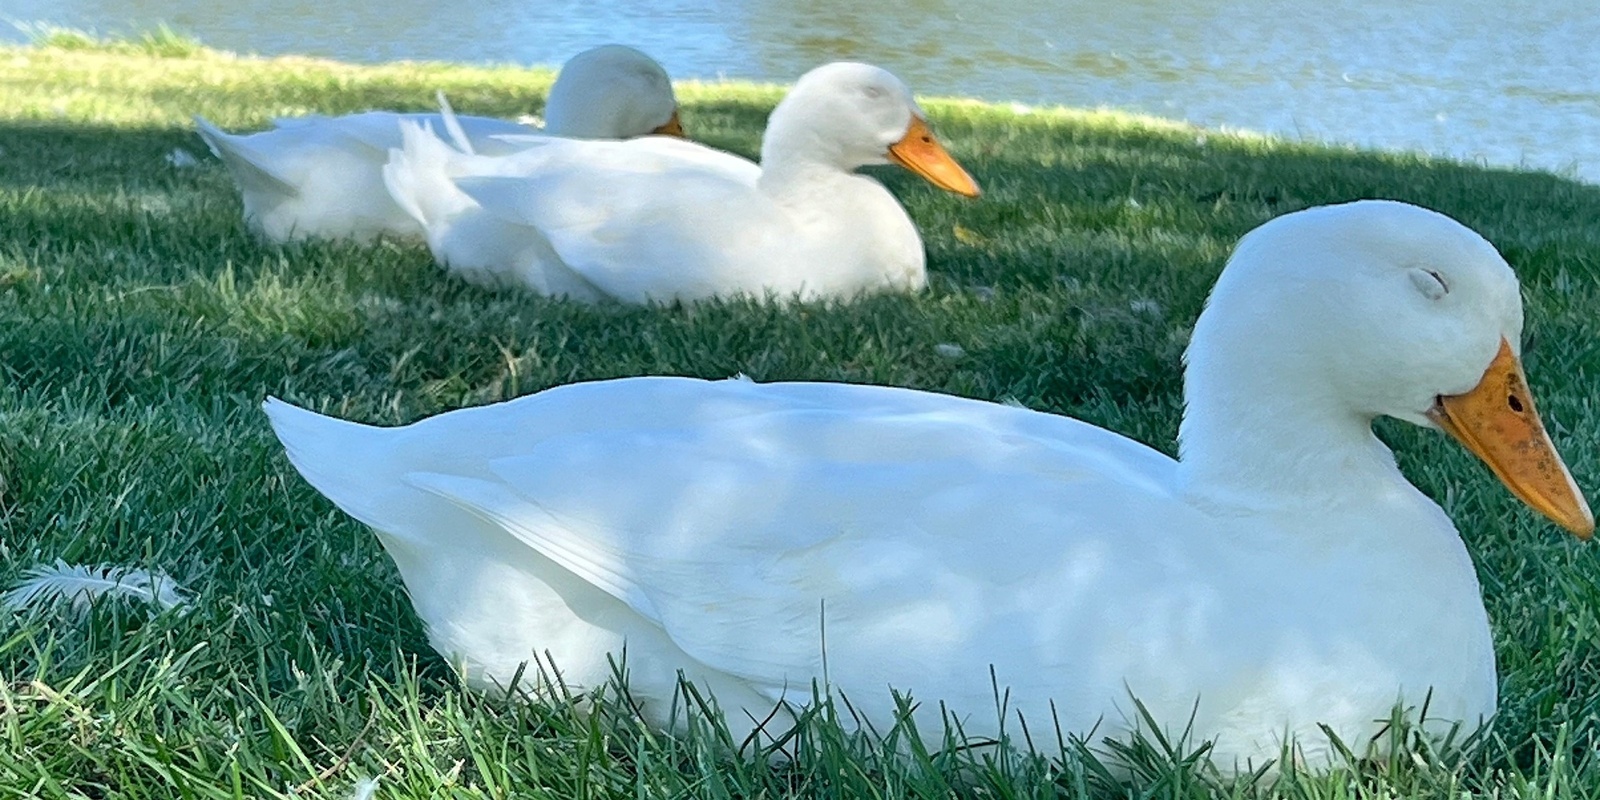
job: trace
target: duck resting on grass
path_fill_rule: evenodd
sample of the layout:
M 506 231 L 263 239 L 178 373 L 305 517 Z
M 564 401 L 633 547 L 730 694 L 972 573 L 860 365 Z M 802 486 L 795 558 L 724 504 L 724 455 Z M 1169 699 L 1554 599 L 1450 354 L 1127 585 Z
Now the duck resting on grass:
M 312 116 L 276 119 L 274 129 L 249 135 L 229 135 L 201 117 L 195 119 L 199 135 L 228 168 L 241 192 L 246 220 L 263 237 L 274 242 L 311 238 L 371 239 L 379 235 L 422 236 L 422 228 L 390 198 L 381 174 L 391 149 L 401 146 L 401 122 L 443 124 L 441 115 L 375 111 L 338 117 Z M 672 85 L 664 69 L 646 54 L 624 45 L 606 45 L 582 52 L 565 63 L 548 95 L 542 136 L 588 139 L 622 139 L 651 134 L 683 135 Z M 459 116 L 460 130 L 478 153 L 509 153 L 526 146 L 496 139 L 503 135 L 538 135 L 542 132 L 512 121 L 486 117 Z
M 604 683 L 625 646 L 630 694 L 647 718 L 667 729 L 679 673 L 714 695 L 737 736 L 759 724 L 777 736 L 792 717 L 774 706 L 809 702 L 814 681 L 843 696 L 881 732 L 896 721 L 891 687 L 918 700 L 921 731 L 939 730 L 943 705 L 973 738 L 998 734 L 992 678 L 1032 728 L 1119 737 L 1143 726 L 1135 697 L 1170 737 L 1189 727 L 1225 771 L 1277 759 L 1289 741 L 1309 766 L 1339 762 L 1321 723 L 1357 752 L 1384 729 L 1396 705 L 1428 708 L 1425 730 L 1473 729 L 1496 711 L 1497 679 L 1489 623 L 1468 549 L 1444 510 L 1410 484 L 1370 425 L 1382 415 L 1445 431 L 1482 459 L 1516 497 L 1583 539 L 1595 527 L 1591 511 L 1544 430 L 1518 360 L 1523 318 L 1517 277 L 1488 241 L 1444 215 L 1399 202 L 1365 201 L 1288 213 L 1245 235 L 1217 282 L 1188 346 L 1178 461 L 1120 435 L 1071 418 L 939 394 L 879 386 L 645 377 L 575 384 L 388 429 L 340 421 L 269 398 L 264 407 L 293 464 L 313 487 L 375 531 L 396 564 L 434 647 L 459 667 L 467 685 L 486 690 L 509 683 L 523 665 L 546 653 L 574 692 Z
M 627 303 L 703 299 L 716 296 L 847 297 L 873 290 L 917 290 L 926 285 L 925 254 L 917 229 L 897 200 L 877 181 L 854 171 L 863 165 L 898 163 L 947 191 L 976 197 L 979 187 L 935 139 L 909 89 L 891 73 L 870 65 L 840 62 L 806 73 L 769 117 L 759 167 L 743 158 L 686 141 L 649 137 L 623 142 L 545 140 L 507 157 L 473 156 L 445 143 L 418 124 L 408 124 L 403 144 L 384 171 L 391 194 L 423 227 L 435 258 L 453 273 L 480 283 L 521 285 L 543 294 L 590 302 L 612 300 Z

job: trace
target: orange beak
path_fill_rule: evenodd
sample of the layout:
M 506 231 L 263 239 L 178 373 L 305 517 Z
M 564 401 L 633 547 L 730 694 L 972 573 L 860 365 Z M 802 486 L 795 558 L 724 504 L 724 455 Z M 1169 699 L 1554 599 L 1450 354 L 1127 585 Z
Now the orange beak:
M 675 107 L 671 116 L 667 122 L 651 131 L 651 135 L 663 135 L 672 136 L 680 138 L 686 138 L 685 132 L 681 122 L 678 110 Z
M 961 167 L 936 139 L 922 118 L 914 116 L 903 138 L 890 146 L 887 155 L 890 161 L 915 173 L 939 188 L 968 197 L 977 197 L 981 192 L 973 178 Z
M 1595 528 L 1594 515 L 1547 434 L 1538 415 L 1520 362 L 1505 340 L 1477 387 L 1461 395 L 1440 396 L 1427 417 L 1485 462 L 1508 489 L 1523 502 L 1583 540 L 1589 539 Z

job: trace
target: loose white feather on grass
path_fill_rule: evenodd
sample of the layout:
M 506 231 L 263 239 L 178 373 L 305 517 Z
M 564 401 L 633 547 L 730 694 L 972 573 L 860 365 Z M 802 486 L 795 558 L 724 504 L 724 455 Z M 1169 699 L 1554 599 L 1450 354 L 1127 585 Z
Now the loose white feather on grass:
M 92 566 L 72 565 L 58 558 L 53 565 L 41 565 L 28 570 L 22 582 L 0 596 L 0 608 L 16 613 L 51 605 L 69 603 L 74 611 L 82 611 L 104 596 L 154 604 L 164 611 L 184 607 L 188 600 L 177 583 L 163 573 L 106 565 Z
M 167 163 L 178 169 L 185 169 L 197 166 L 202 162 L 192 153 L 187 150 L 180 148 L 176 148 L 163 158 Z
M 353 794 L 350 800 L 370 800 L 375 796 L 379 781 L 377 777 L 360 779 L 353 788 Z

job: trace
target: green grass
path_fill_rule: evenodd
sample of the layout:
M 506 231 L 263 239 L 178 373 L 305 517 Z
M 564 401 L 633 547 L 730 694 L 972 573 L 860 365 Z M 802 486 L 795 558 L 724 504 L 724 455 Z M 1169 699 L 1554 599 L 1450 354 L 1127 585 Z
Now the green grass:
M 72 51 L 90 51 L 175 58 L 187 58 L 201 55 L 205 49 L 197 39 L 183 34 L 164 24 L 154 29 L 129 36 L 102 36 L 92 32 L 41 23 L 23 23 L 18 26 L 36 48 Z
M 192 594 L 187 614 L 108 604 L 83 613 L 0 614 L 0 798 L 349 797 L 358 778 L 380 777 L 378 797 L 1137 797 L 1576 796 L 1600 791 L 1600 573 L 1595 554 L 1524 511 L 1473 458 L 1438 434 L 1385 424 L 1407 473 L 1456 518 L 1480 569 L 1499 654 L 1503 702 L 1492 732 L 1465 749 L 1395 751 L 1350 771 L 1269 781 L 1226 780 L 1147 741 L 1124 754 L 1132 776 L 1108 772 L 1109 745 L 1060 743 L 1053 731 L 1014 732 L 1037 756 L 960 749 L 935 730 L 877 745 L 844 736 L 825 710 L 805 726 L 792 767 L 728 758 L 714 725 L 675 741 L 648 732 L 617 702 L 586 718 L 569 705 L 508 703 L 464 694 L 428 645 L 393 569 L 370 534 L 303 484 L 282 456 L 257 406 L 268 393 L 369 422 L 394 423 L 578 380 L 650 373 L 875 382 L 1002 400 L 1077 416 L 1171 451 L 1179 412 L 1180 355 L 1206 291 L 1238 235 L 1280 212 L 1361 197 L 1401 198 L 1450 213 L 1494 240 L 1523 277 L 1528 311 L 1527 369 L 1553 433 L 1582 485 L 1600 480 L 1600 417 L 1590 400 L 1600 366 L 1594 323 L 1600 311 L 1600 189 L 1543 174 L 1485 170 L 1447 162 L 1230 135 L 1112 113 L 1054 110 L 1024 115 L 970 101 L 929 102 L 936 128 L 987 190 L 977 203 L 937 193 L 905 173 L 882 172 L 924 231 L 933 283 L 928 293 L 799 307 L 744 301 L 661 308 L 587 307 L 449 281 L 414 244 L 265 246 L 247 234 L 226 172 L 208 155 L 190 169 L 166 161 L 175 149 L 204 154 L 187 121 L 196 112 L 233 128 L 262 127 L 273 114 L 429 107 L 441 87 L 462 111 L 508 115 L 539 111 L 551 72 L 419 64 L 358 67 L 308 59 L 257 60 L 209 51 L 167 31 L 143 43 L 52 33 L 30 48 L 0 49 L 0 588 L 52 559 L 162 569 Z M 776 88 L 687 84 L 685 123 L 697 139 L 752 155 Z

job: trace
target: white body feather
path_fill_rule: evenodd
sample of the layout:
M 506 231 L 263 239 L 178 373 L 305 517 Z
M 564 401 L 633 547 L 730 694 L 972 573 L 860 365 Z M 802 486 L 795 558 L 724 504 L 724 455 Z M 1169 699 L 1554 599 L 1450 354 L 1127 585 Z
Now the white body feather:
M 187 600 L 177 583 L 162 573 L 107 565 L 95 566 L 72 565 L 58 559 L 53 565 L 36 567 L 28 571 L 25 580 L 0 596 L 0 606 L 12 611 L 22 611 L 60 603 L 67 603 L 76 610 L 82 610 L 105 597 L 150 603 L 164 610 L 177 608 L 186 604 Z

